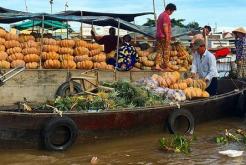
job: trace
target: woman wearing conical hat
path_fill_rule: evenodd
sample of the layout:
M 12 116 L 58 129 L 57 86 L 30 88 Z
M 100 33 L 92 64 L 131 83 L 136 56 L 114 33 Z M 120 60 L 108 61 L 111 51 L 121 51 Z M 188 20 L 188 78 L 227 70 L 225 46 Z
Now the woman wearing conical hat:
M 246 30 L 244 28 L 240 27 L 231 32 L 233 32 L 235 36 L 235 42 L 236 54 L 237 70 L 237 77 L 240 78 L 246 78 Z

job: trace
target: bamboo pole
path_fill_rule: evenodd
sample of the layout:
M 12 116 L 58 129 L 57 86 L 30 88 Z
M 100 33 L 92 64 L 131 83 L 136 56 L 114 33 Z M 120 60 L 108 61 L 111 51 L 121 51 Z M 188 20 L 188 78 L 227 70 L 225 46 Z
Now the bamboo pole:
M 120 27 L 120 20 L 118 17 L 118 25 L 117 34 L 118 32 L 117 36 L 118 34 L 117 39 L 117 47 L 116 52 L 117 50 L 116 55 L 116 64 L 114 72 L 115 72 L 115 82 L 117 78 L 116 73 L 116 72 L 118 65 L 119 50 L 119 46 L 120 42 L 119 43 L 120 39 L 120 33 L 119 35 Z
M 83 39 L 83 22 L 81 19 L 81 24 L 80 33 L 80 38 Z M 81 18 L 82 20 L 83 15 L 83 11 L 81 11 Z
M 41 51 L 40 51 L 42 54 L 43 45 L 43 41 L 44 27 L 44 14 L 42 17 L 42 25 L 41 38 L 41 42 L 40 40 L 41 46 L 40 47 Z M 40 64 L 39 68 L 42 69 L 42 60 L 40 57 L 39 66 Z
M 166 2 L 167 1 L 163 0 L 164 8 L 164 10 L 166 6 Z
M 134 31 L 134 43 L 136 44 L 137 43 L 136 38 L 136 33 Z M 134 17 L 134 24 L 136 24 L 135 19 Z
M 153 7 L 154 15 L 155 23 L 157 26 L 157 18 L 155 4 L 155 0 L 153 0 Z

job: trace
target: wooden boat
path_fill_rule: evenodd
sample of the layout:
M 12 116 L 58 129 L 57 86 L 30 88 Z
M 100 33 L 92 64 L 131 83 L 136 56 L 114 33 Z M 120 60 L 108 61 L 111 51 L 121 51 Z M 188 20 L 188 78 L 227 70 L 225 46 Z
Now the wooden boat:
M 228 116 L 234 116 L 240 114 L 244 114 L 246 110 L 246 86 L 245 82 L 234 80 L 235 81 L 223 79 L 219 81 L 219 94 L 215 96 L 206 99 L 187 101 L 180 103 L 180 108 L 176 105 L 166 105 L 158 107 L 152 107 L 129 109 L 125 109 L 114 111 L 88 112 L 68 112 L 63 114 L 61 118 L 57 113 L 43 112 L 39 112 L 27 113 L 15 111 L 0 111 L 0 138 L 3 142 L 0 144 L 10 144 L 33 145 L 53 150 L 64 150 L 71 146 L 78 135 L 83 142 L 117 136 L 122 136 L 151 128 L 158 128 L 155 130 L 164 130 L 165 123 L 169 123 L 169 127 L 171 131 L 174 131 L 175 124 L 180 120 L 178 117 L 185 117 L 188 127 L 186 132 L 192 133 L 194 125 L 203 122 L 217 119 Z

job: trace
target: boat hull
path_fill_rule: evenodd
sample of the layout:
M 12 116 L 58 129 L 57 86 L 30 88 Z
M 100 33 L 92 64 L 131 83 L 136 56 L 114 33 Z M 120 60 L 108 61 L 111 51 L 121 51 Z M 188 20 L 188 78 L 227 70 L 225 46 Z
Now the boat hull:
M 147 130 L 166 131 L 166 123 L 171 112 L 177 109 L 190 111 L 194 118 L 195 124 L 227 117 L 236 116 L 236 111 L 235 107 L 238 103 L 239 97 L 243 94 L 245 94 L 246 88 L 242 86 L 239 82 L 237 82 L 240 87 L 240 90 L 229 90 L 231 84 L 227 83 L 227 88 L 223 88 L 223 90 L 228 92 L 206 99 L 196 100 L 183 102 L 179 105 L 169 105 L 157 107 L 126 109 L 111 111 L 106 111 L 90 113 L 86 112 L 74 112 L 64 113 L 63 116 L 72 119 L 77 126 L 79 131 L 79 139 L 85 142 L 108 138 L 112 138 L 114 136 L 124 136 Z M 39 147 L 41 143 L 41 132 L 47 122 L 51 121 L 52 119 L 61 117 L 57 114 L 51 113 L 26 113 L 20 112 L 0 111 L 0 140 L 9 141 L 13 144 L 12 142 L 22 142 L 19 144 L 31 144 Z

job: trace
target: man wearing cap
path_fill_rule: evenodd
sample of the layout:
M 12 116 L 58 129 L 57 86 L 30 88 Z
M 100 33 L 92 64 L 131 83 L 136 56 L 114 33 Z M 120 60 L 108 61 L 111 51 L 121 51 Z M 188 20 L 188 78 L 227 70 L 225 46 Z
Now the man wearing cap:
M 205 45 L 207 49 L 208 47 L 208 35 L 210 34 L 211 30 L 212 30 L 210 26 L 206 25 L 205 25 L 202 30 L 202 33 L 197 34 L 193 36 L 191 43 L 191 48 L 194 43 L 196 41 L 194 40 L 201 39 L 205 41 Z
M 216 63 L 216 59 L 214 55 L 206 49 L 205 45 L 205 41 L 201 39 L 198 39 L 194 41 L 193 48 L 195 51 L 193 58 L 192 66 L 192 70 L 191 70 L 193 78 L 198 77 L 205 80 L 207 84 L 207 86 L 206 90 L 211 96 L 216 95 L 217 91 L 217 78 L 219 75 L 217 69 Z
M 234 30 L 233 33 L 235 36 L 235 41 L 236 55 L 237 71 L 237 77 L 240 78 L 246 78 L 246 30 L 243 28 L 241 27 Z

